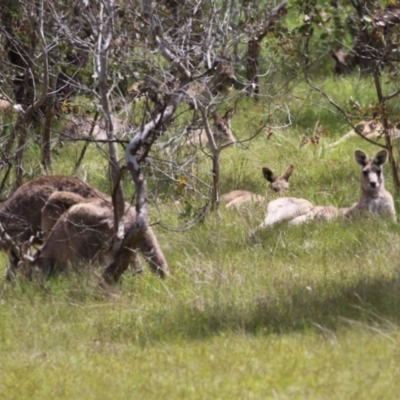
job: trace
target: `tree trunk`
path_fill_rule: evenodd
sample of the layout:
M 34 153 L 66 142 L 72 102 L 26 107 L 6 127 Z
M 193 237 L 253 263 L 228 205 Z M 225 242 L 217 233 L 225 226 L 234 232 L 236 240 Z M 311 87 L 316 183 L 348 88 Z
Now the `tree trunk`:
M 247 90 L 248 95 L 259 94 L 259 67 L 260 45 L 260 38 L 256 38 L 249 40 L 248 45 L 246 61 L 246 75 L 247 79 L 250 84 Z
M 200 109 L 204 126 L 212 153 L 212 169 L 213 183 L 212 196 L 211 209 L 214 210 L 218 209 L 220 201 L 220 149 L 218 145 L 215 140 L 214 136 L 209 125 L 207 115 L 207 111 L 203 106 Z
M 107 82 L 108 72 L 108 52 L 112 40 L 114 19 L 114 0 L 108 0 L 101 6 L 100 19 L 100 30 L 98 44 L 97 68 L 101 106 L 104 114 L 106 132 L 109 143 L 109 161 L 110 171 L 113 187 L 116 191 L 114 210 L 114 232 L 118 241 L 122 240 L 124 233 L 124 225 L 123 220 L 125 205 L 122 185 L 119 181 L 119 173 L 120 167 L 119 163 L 118 148 L 115 142 L 115 138 L 108 96 L 108 86 Z
M 53 110 L 55 105 L 55 92 L 54 94 L 55 86 L 55 79 L 49 76 L 50 94 L 47 98 L 45 114 L 45 118 L 43 134 L 42 151 L 42 164 L 46 172 L 47 173 L 51 172 L 52 168 L 51 163 L 51 130 L 54 114 Z
M 385 112 L 386 106 L 386 101 L 383 95 L 380 78 L 380 75 L 377 67 L 376 67 L 373 74 L 375 86 L 379 103 L 383 108 L 382 123 L 384 130 L 385 135 L 386 147 L 389 153 L 389 162 L 391 166 L 394 186 L 396 192 L 400 192 L 400 178 L 399 169 L 396 161 L 394 155 L 394 150 L 390 130 L 388 116 L 387 112 Z
M 19 133 L 18 147 L 15 156 L 16 182 L 17 187 L 21 186 L 23 182 L 23 158 L 24 150 L 27 140 L 30 125 L 34 114 L 44 103 L 47 97 L 49 82 L 49 73 L 48 54 L 44 32 L 44 17 L 43 13 L 44 9 L 44 0 L 40 0 L 37 5 L 38 11 L 37 35 L 40 40 L 43 60 L 43 80 L 41 96 L 31 104 L 23 111 L 20 112 L 19 116 L 14 129 L 16 133 Z M 31 75 L 28 70 L 26 74 Z

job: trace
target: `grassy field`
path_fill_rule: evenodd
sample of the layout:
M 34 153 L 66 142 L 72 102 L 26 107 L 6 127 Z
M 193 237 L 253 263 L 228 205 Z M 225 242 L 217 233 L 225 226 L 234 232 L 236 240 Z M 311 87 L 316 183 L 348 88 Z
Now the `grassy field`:
M 171 277 L 162 282 L 148 271 L 136 276 L 129 271 L 112 291 L 101 291 L 95 275 L 87 271 L 50 280 L 42 286 L 20 279 L 13 285 L 0 283 L 0 399 L 8 399 L 254 399 L 398 399 L 400 383 L 400 261 L 400 238 L 397 223 L 372 218 L 346 223 L 340 220 L 328 224 L 314 223 L 297 227 L 282 226 L 250 235 L 262 221 L 266 205 L 251 205 L 238 210 L 219 209 L 189 230 L 180 230 L 185 221 L 179 217 L 187 201 L 194 202 L 192 193 L 175 193 L 173 187 L 159 201 L 151 195 L 158 186 L 151 175 L 149 180 L 152 222 L 171 268 Z M 222 152 L 222 193 L 235 189 L 249 189 L 273 198 L 261 173 L 261 167 L 268 166 L 280 174 L 291 162 L 295 166 L 289 196 L 305 198 L 321 205 L 349 206 L 360 197 L 360 169 L 353 157 L 354 149 L 361 148 L 372 155 L 379 149 L 355 138 L 336 147 L 328 147 L 349 129 L 342 119 L 305 88 L 299 88 L 291 102 L 295 123 L 288 129 L 275 129 L 271 139 L 264 131 L 244 149 L 237 146 Z M 241 138 L 258 127 L 265 105 L 243 100 L 232 123 L 236 135 Z M 93 148 L 89 153 L 85 166 L 89 181 L 107 191 L 107 163 Z M 363 84 L 341 80 L 329 84 L 344 96 L 367 102 L 374 94 Z M 66 145 L 56 161 L 55 173 L 70 174 L 79 149 Z M 299 146 L 304 136 L 311 136 L 317 122 L 326 128 L 330 135 L 320 138 L 319 145 Z M 386 165 L 386 187 L 394 194 L 390 171 Z M 0 274 L 5 275 L 6 257 L 1 255 Z M 396 207 L 399 212 L 399 197 L 395 195 Z M 209 163 L 199 167 L 209 172 Z

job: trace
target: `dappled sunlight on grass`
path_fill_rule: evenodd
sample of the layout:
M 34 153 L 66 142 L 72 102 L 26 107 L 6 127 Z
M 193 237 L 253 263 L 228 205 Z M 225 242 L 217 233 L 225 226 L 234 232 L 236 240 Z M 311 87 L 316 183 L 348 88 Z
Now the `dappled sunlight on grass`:
M 291 163 L 295 166 L 287 196 L 304 198 L 318 205 L 350 206 L 360 197 L 360 169 L 354 160 L 354 150 L 360 147 L 372 155 L 377 148 L 353 138 L 335 147 L 329 146 L 349 129 L 340 115 L 302 84 L 294 92 L 278 101 L 293 103 L 293 119 L 288 126 L 265 120 L 268 104 L 248 98 L 242 100 L 232 124 L 235 135 L 243 141 L 267 124 L 254 140 L 233 146 L 221 152 L 221 193 L 241 188 L 266 196 L 266 203 L 244 205 L 238 209 L 227 209 L 221 204 L 218 211 L 205 213 L 209 202 L 212 166 L 208 156 L 201 154 L 193 168 L 203 186 L 188 173 L 184 185 L 179 185 L 180 176 L 174 176 L 175 182 L 149 165 L 144 166 L 149 186 L 150 220 L 170 266 L 171 277 L 162 282 L 147 269 L 140 275 L 128 270 L 116 287 L 105 289 L 98 284 L 101 271 L 87 270 L 39 283 L 18 278 L 14 284 L 0 283 L 0 391 L 7 398 L 30 399 L 108 399 L 137 397 L 145 399 L 160 398 L 316 398 L 395 398 L 399 372 L 400 242 L 398 225 L 386 219 L 364 218 L 350 222 L 339 220 L 324 224 L 317 222 L 291 227 L 285 225 L 259 230 L 268 202 L 280 196 L 271 190 L 260 169 L 267 166 L 280 175 Z M 91 144 L 78 174 L 107 193 L 111 192 L 104 154 Z M 351 95 L 360 102 L 368 102 L 374 95 L 373 90 L 355 76 L 326 82 L 324 88 L 344 104 Z M 54 174 L 70 174 L 83 145 L 67 143 L 55 157 Z M 328 136 L 301 146 L 303 138 L 314 134 L 317 124 L 327 128 Z M 127 176 L 124 180 L 126 198 L 134 201 L 134 188 Z M 0 254 L 0 275 L 5 276 L 7 256 Z M 34 166 L 40 158 L 37 148 L 32 147 L 29 154 Z M 393 193 L 393 183 L 385 166 L 386 186 Z M 395 198 L 399 210 L 399 196 Z

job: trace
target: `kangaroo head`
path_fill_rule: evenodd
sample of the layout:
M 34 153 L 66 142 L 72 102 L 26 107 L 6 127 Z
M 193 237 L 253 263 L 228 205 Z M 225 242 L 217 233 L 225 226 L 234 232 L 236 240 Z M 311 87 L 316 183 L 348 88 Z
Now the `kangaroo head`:
M 228 109 L 225 114 L 221 116 L 215 112 L 213 113 L 215 132 L 215 136 L 218 141 L 223 144 L 234 143 L 236 142 L 236 138 L 234 136 L 232 132 L 231 124 L 231 120 L 235 112 L 235 109 Z
M 290 165 L 283 174 L 279 177 L 276 176 L 269 168 L 265 167 L 261 168 L 264 176 L 266 180 L 270 182 L 270 188 L 274 190 L 276 192 L 281 193 L 288 190 L 289 186 L 289 179 L 292 173 L 294 168 L 293 165 Z
M 362 167 L 361 184 L 363 192 L 372 193 L 377 192 L 383 188 L 384 188 L 384 179 L 382 171 L 382 167 L 386 162 L 388 158 L 388 151 L 384 149 L 376 153 L 374 157 L 370 160 L 366 153 L 361 150 L 356 150 L 354 154 L 356 162 Z

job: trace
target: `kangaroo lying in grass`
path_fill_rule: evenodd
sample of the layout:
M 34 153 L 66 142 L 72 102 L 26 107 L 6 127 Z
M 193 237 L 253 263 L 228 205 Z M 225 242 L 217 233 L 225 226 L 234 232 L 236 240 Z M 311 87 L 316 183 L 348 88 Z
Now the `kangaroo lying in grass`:
M 384 138 L 384 129 L 382 125 L 379 121 L 373 120 L 365 120 L 360 122 L 356 125 L 354 131 L 353 129 L 343 136 L 338 140 L 327 147 L 334 147 L 339 145 L 351 138 L 356 137 L 361 135 L 370 139 L 379 139 Z M 400 132 L 397 128 L 393 127 L 388 130 L 388 134 L 394 138 L 398 139 L 400 135 Z
M 227 208 L 238 207 L 246 203 L 251 202 L 263 202 L 266 200 L 266 196 L 260 195 L 249 191 L 241 190 L 234 190 L 221 196 L 221 202 L 224 203 Z M 270 183 L 269 187 L 276 192 L 282 193 L 288 190 L 289 186 L 289 179 L 292 174 L 294 166 L 291 164 L 281 176 L 276 176 L 270 169 L 266 167 L 262 168 L 262 171 L 265 178 Z
M 307 200 L 300 198 L 283 197 L 272 201 L 268 204 L 267 211 L 264 222 L 260 226 L 260 228 L 264 228 L 285 222 L 286 222 L 290 225 L 298 225 L 315 220 L 323 220 L 328 221 L 344 214 L 349 209 L 345 208 L 339 208 L 332 206 L 316 206 Z
M 364 151 L 359 150 L 355 150 L 355 160 L 362 167 L 361 180 L 361 188 L 362 190 L 361 199 L 350 207 L 344 208 L 340 208 L 332 206 L 316 206 L 304 199 L 284 197 L 271 201 L 268 205 L 265 219 L 259 228 L 263 228 L 284 222 L 292 225 L 296 225 L 315 220 L 323 220 L 328 221 L 341 216 L 348 219 L 365 212 L 381 215 L 391 215 L 395 221 L 396 217 L 392 195 L 384 188 L 384 179 L 382 171 L 382 166 L 386 163 L 388 156 L 387 150 L 381 150 L 370 160 Z
M 21 256 L 21 246 L 30 242 L 31 237 L 35 237 L 40 244 L 51 235 L 51 230 L 63 213 L 79 203 L 89 202 L 93 205 L 97 204 L 104 212 L 100 222 L 104 222 L 106 217 L 112 209 L 112 202 L 111 198 L 92 186 L 75 178 L 60 176 L 46 176 L 28 182 L 15 191 L 0 209 L 0 224 L 4 231 L 0 237 L 0 249 L 9 253 L 10 263 L 7 273 L 7 279 L 11 280 L 20 266 Z M 153 231 L 149 228 L 137 247 L 150 262 L 152 267 L 156 264 L 162 269 L 169 270 L 166 262 Z M 126 205 L 129 215 L 126 224 L 126 230 L 135 215 L 132 206 Z M 55 253 L 60 248 L 61 244 L 54 245 Z M 102 234 L 93 229 L 93 236 Z M 90 232 L 93 227 L 88 225 L 86 230 Z M 40 234 L 45 230 L 44 238 Z M 101 214 L 100 210 L 96 210 L 97 214 Z M 154 252 L 154 257 L 149 253 Z M 79 253 L 74 257 L 79 257 Z

